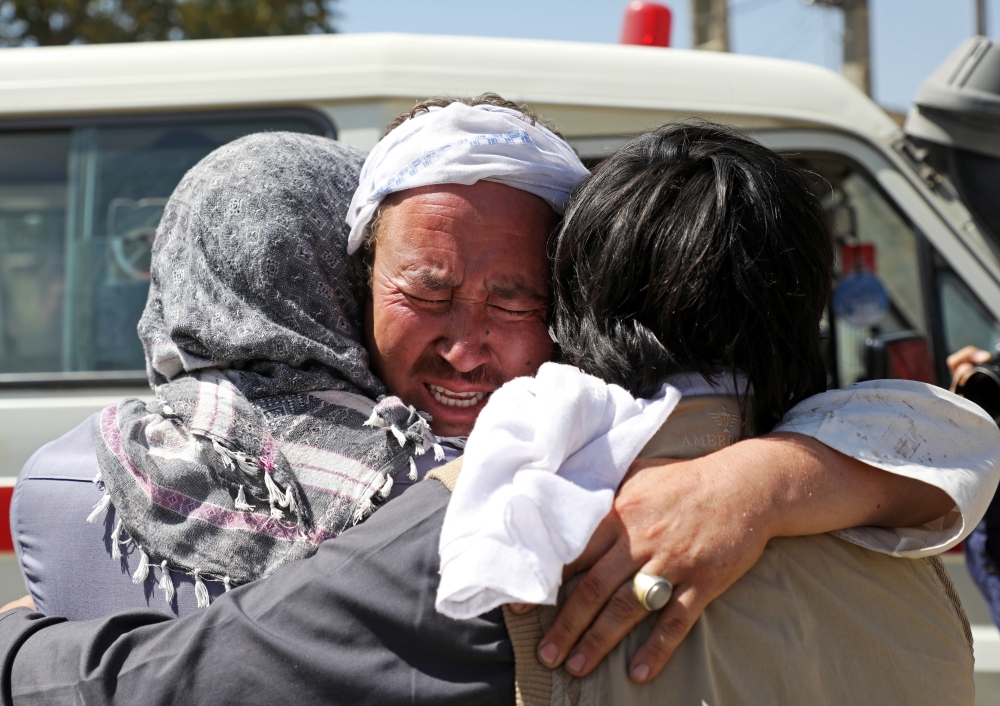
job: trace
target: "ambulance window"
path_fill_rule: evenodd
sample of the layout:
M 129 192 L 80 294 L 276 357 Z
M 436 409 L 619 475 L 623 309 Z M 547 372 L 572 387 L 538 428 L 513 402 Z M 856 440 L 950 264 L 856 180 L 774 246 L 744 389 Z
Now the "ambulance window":
M 150 249 L 166 200 L 185 172 L 216 147 L 253 132 L 283 130 L 316 134 L 329 133 L 328 124 L 299 114 L 164 120 L 159 124 L 99 125 L 48 131 L 0 132 L 0 374 L 143 370 L 145 360 L 135 329 L 148 292 Z
M 865 172 L 845 159 L 830 155 L 796 156 L 796 160 L 813 174 L 812 184 L 830 218 L 836 241 L 837 264 L 833 286 L 835 295 L 825 322 L 827 357 L 831 385 L 842 387 L 869 377 L 894 376 L 933 381 L 933 370 L 921 284 L 918 236 L 912 226 L 892 205 Z M 887 338 L 909 337 L 906 356 L 895 369 L 873 374 L 869 351 L 872 341 Z
M 1000 326 L 995 319 L 983 306 L 978 299 L 946 263 L 941 256 L 935 253 L 934 258 L 940 300 L 941 314 L 946 350 L 948 354 L 953 353 L 968 345 L 995 352 L 1000 341 Z
M 0 133 L 0 372 L 34 372 L 60 369 L 63 304 L 65 297 L 65 270 L 64 249 L 67 202 L 67 160 L 71 138 L 68 131 Z

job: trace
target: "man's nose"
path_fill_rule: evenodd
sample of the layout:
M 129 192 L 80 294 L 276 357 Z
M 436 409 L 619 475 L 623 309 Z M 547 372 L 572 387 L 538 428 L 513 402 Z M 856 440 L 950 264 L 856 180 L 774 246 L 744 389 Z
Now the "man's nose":
M 435 344 L 435 352 L 460 372 L 468 372 L 490 361 L 491 353 L 487 341 L 489 335 L 485 312 L 476 311 L 477 307 L 464 307 L 455 312 L 447 335 L 439 339 Z

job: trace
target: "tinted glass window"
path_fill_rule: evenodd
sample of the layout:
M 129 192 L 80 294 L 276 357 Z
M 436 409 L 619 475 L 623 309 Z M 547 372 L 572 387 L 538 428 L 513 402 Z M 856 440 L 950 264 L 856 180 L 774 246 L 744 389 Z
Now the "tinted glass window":
M 925 372 L 931 369 L 929 357 L 930 343 L 927 339 L 927 321 L 921 286 L 918 236 L 911 224 L 903 217 L 876 187 L 871 177 L 856 166 L 838 157 L 819 155 L 798 161 L 818 177 L 812 183 L 831 219 L 840 255 L 844 245 L 869 245 L 874 254 L 874 273 L 888 296 L 888 311 L 876 325 L 858 325 L 838 317 L 831 312 L 826 322 L 826 331 L 831 384 L 846 386 L 869 376 L 869 359 L 865 342 L 875 336 L 912 331 L 916 340 L 911 349 L 924 358 L 919 367 Z M 848 263 L 839 262 L 835 289 L 849 273 Z
M 957 149 L 950 149 L 949 171 L 961 195 L 963 200 L 975 217 L 979 226 L 992 240 L 995 248 L 1000 248 L 1000 210 L 996 207 L 1000 199 L 1000 159 Z
M 962 281 L 951 269 L 939 255 L 935 254 L 935 261 L 943 327 L 946 348 L 949 354 L 969 345 L 995 352 L 1000 341 L 1000 325 Z
M 145 362 L 135 328 L 148 292 L 150 247 L 167 198 L 186 171 L 215 148 L 244 135 L 262 131 L 282 130 L 321 134 L 320 125 L 302 118 L 110 127 L 91 127 L 60 131 L 0 132 L 0 373 L 142 370 Z
M 67 175 L 70 134 L 66 130 L 57 132 L 0 134 L 0 372 L 27 372 L 60 370 L 62 355 L 62 328 L 65 298 L 65 253 L 67 194 Z

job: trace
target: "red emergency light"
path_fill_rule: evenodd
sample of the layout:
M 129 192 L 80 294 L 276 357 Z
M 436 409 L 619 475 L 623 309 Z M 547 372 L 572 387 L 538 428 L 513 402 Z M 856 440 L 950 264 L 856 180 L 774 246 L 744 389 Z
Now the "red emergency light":
M 845 276 L 857 272 L 876 274 L 876 259 L 875 246 L 871 244 L 855 244 L 841 243 L 841 274 Z
M 668 47 L 670 43 L 670 36 L 672 16 L 670 9 L 663 5 L 651 2 L 642 2 L 637 0 L 630 3 L 626 9 L 624 25 L 621 40 L 622 44 Z

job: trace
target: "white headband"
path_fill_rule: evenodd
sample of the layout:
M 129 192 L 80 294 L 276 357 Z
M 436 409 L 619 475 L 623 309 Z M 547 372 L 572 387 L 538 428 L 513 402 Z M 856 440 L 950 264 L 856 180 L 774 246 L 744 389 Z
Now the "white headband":
M 572 191 L 589 172 L 566 142 L 544 127 L 527 123 L 519 113 L 510 109 L 485 105 L 471 107 L 460 103 L 453 103 L 444 108 L 431 108 L 429 112 L 407 120 L 380 141 L 365 160 L 360 176 L 360 182 L 349 208 L 346 220 L 351 229 L 346 252 L 353 253 L 362 245 L 365 230 L 380 202 L 391 193 L 434 184 L 473 184 L 481 180 L 497 182 L 537 195 L 561 215 Z

